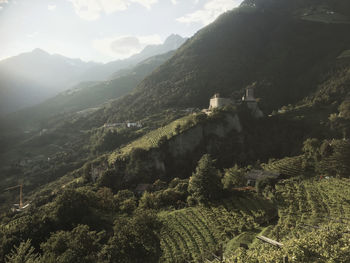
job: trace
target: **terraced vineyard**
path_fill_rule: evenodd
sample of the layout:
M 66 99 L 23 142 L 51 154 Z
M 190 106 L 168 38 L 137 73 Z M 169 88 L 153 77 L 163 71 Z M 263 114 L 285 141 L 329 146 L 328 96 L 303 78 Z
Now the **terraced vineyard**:
M 263 235 L 283 243 L 282 248 L 278 248 L 254 239 L 249 239 L 252 240 L 248 250 L 240 248 L 232 251 L 227 257 L 226 263 L 247 263 L 266 262 L 271 263 L 282 262 L 286 255 L 291 263 L 308 262 L 331 262 L 348 263 L 350 259 L 349 249 L 350 241 L 349 227 L 350 219 L 350 179 L 337 179 L 333 178 L 320 180 L 316 179 L 302 180 L 294 179 L 285 180 L 276 185 L 276 200 L 278 204 L 278 208 L 279 220 L 277 225 L 265 228 L 260 235 Z
M 339 179 L 331 178 L 320 180 L 311 180 L 300 183 L 295 180 L 288 180 L 277 185 L 277 195 L 279 202 L 279 215 L 280 219 L 277 225 L 271 233 L 276 239 L 282 239 L 290 233 L 293 228 L 296 232 L 302 229 L 313 229 L 324 223 L 333 222 L 335 223 L 340 222 L 350 222 L 350 179 Z
M 299 176 L 304 173 L 304 170 L 302 166 L 302 161 L 303 157 L 301 156 L 297 156 L 295 157 L 287 157 L 280 160 L 278 160 L 268 164 L 265 164 L 263 167 L 265 170 L 280 173 L 284 175 L 286 175 L 290 177 Z
M 144 135 L 140 139 L 136 140 L 115 152 L 112 153 L 109 158 L 109 163 L 113 163 L 117 159 L 131 152 L 132 149 L 137 148 L 141 148 L 147 150 L 151 148 L 157 147 L 160 139 L 165 136 L 169 139 L 176 134 L 176 130 L 179 126 L 182 131 L 190 128 L 195 125 L 195 121 L 196 115 L 189 115 L 174 121 L 167 125 L 159 128 Z
M 216 206 L 188 208 L 171 212 L 164 212 L 160 215 L 164 223 L 164 226 L 161 235 L 162 258 L 160 262 L 203 262 L 207 259 L 212 259 L 214 254 L 218 251 L 221 244 L 224 245 L 231 239 L 243 232 L 255 230 L 276 216 L 276 213 L 271 203 L 261 199 L 251 197 L 249 198 L 238 198 L 224 201 L 221 205 Z

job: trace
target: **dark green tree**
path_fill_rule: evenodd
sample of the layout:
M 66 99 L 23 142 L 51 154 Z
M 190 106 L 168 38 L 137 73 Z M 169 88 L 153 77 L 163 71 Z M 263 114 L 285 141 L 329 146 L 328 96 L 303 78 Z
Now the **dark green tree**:
M 69 229 L 70 226 L 75 225 L 82 222 L 82 218 L 89 214 L 89 206 L 88 197 L 81 192 L 73 189 L 69 189 L 64 191 L 61 195 L 57 197 L 55 204 L 54 217 L 62 227 L 62 228 Z
M 130 214 L 137 208 L 137 200 L 133 192 L 129 190 L 120 190 L 114 197 L 114 201 L 117 208 L 120 212 Z
M 242 186 L 246 184 L 246 180 L 245 177 L 246 173 L 245 169 L 241 168 L 240 169 L 237 164 L 233 167 L 225 170 L 224 176 L 222 182 L 225 189 L 230 189 L 234 187 L 237 187 Z
M 23 242 L 20 243 L 19 246 L 15 246 L 11 253 L 6 256 L 5 262 L 8 263 L 37 263 L 41 262 L 40 259 L 39 254 L 35 253 L 34 249 L 31 245 L 31 241 L 28 239 L 27 241 Z
M 99 234 L 94 231 L 90 231 L 88 226 L 84 225 L 79 225 L 71 231 L 60 231 L 53 234 L 51 236 L 46 242 L 41 245 L 43 252 L 43 262 L 48 263 L 68 263 L 72 262 L 79 263 L 92 263 L 97 262 L 97 256 L 100 249 L 100 245 L 99 242 L 101 238 Z
M 161 227 L 161 223 L 155 214 L 149 211 L 138 211 L 132 218 L 120 217 L 115 221 L 114 234 L 103 248 L 100 254 L 99 262 L 122 263 L 133 263 L 154 262 L 158 262 L 161 252 L 159 234 Z
M 190 178 L 188 188 L 189 193 L 200 203 L 206 203 L 209 201 L 217 199 L 222 193 L 222 186 L 218 171 L 214 166 L 214 162 L 209 154 L 205 154 L 199 161 L 195 171 Z

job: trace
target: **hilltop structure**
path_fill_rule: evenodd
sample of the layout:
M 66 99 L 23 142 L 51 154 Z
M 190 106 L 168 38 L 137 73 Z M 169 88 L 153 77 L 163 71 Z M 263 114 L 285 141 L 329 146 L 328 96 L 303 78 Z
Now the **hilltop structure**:
M 256 82 L 254 82 L 254 83 L 246 87 L 246 92 L 244 96 L 242 98 L 242 102 L 246 104 L 247 106 L 251 111 L 254 117 L 259 118 L 263 117 L 264 115 L 263 113 L 258 106 L 258 104 L 256 99 L 254 96 L 254 91 L 256 86 Z
M 255 85 L 251 85 L 246 88 L 246 94 L 242 97 L 242 101 L 249 102 L 256 102 L 256 100 L 254 96 L 254 93 Z
M 233 104 L 233 101 L 231 99 L 225 98 L 220 97 L 220 94 L 218 93 L 216 93 L 210 100 L 209 110 L 213 110 L 214 108 L 218 108 Z
M 209 108 L 207 109 L 203 109 L 202 112 L 207 113 L 205 114 L 210 115 L 215 108 L 220 108 L 229 105 L 233 105 L 234 103 L 231 99 L 227 98 L 220 97 L 220 95 L 221 94 L 217 93 L 212 97 L 210 99 Z

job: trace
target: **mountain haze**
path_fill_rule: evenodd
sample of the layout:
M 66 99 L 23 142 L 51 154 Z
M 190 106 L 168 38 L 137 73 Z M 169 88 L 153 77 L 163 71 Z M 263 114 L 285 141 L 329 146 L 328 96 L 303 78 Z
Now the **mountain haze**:
M 94 67 L 91 68 L 84 73 L 81 78 L 82 80 L 93 81 L 99 81 L 113 78 L 113 74 L 118 71 L 124 68 L 132 67 L 138 63 L 150 57 L 160 54 L 166 53 L 172 50 L 175 50 L 181 46 L 186 40 L 186 38 L 182 38 L 181 36 L 172 34 L 166 39 L 163 44 L 157 45 L 150 45 L 145 47 L 141 52 L 123 60 L 118 60 Z
M 1 86 L 0 91 L 2 96 L 0 98 L 0 114 L 6 113 L 35 104 L 59 92 L 76 83 L 78 77 L 85 71 L 97 63 L 87 63 L 77 59 L 71 59 L 58 55 L 52 55 L 40 49 L 36 49 L 31 52 L 25 53 L 0 61 L 0 80 Z
M 101 104 L 105 104 L 112 100 L 132 92 L 142 80 L 154 70 L 170 58 L 176 51 L 171 51 L 164 54 L 151 57 L 137 64 L 136 66 L 116 72 L 113 76 L 111 80 L 92 82 L 83 82 L 66 91 L 60 93 L 52 98 L 46 100 L 39 104 L 19 111 L 8 115 L 6 118 L 7 122 L 12 123 L 17 123 L 16 127 L 26 128 L 24 127 L 31 128 L 38 126 L 38 122 L 41 122 L 51 117 L 67 114 L 72 114 L 78 111 L 88 110 L 94 107 L 101 108 Z
M 0 81 L 1 85 L 0 90 L 0 115 L 15 111 L 42 102 L 42 101 L 74 86 L 81 82 L 88 81 L 101 81 L 109 79 L 114 79 L 112 75 L 122 69 L 128 68 L 130 69 L 142 61 L 150 57 L 168 52 L 176 49 L 187 40 L 177 35 L 171 35 L 165 40 L 164 44 L 147 46 L 143 51 L 124 60 L 119 60 L 104 64 L 89 62 L 84 62 L 79 59 L 72 59 L 59 55 L 52 55 L 40 49 L 36 49 L 31 52 L 25 53 L 0 61 Z

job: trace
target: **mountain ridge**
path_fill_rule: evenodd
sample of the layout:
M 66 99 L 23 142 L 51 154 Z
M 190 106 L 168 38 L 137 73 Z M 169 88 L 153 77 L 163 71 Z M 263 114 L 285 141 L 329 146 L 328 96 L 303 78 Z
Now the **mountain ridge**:
M 0 61 L 0 80 L 2 84 L 0 92 L 2 95 L 0 99 L 0 115 L 15 111 L 19 109 L 34 105 L 67 89 L 83 81 L 101 81 L 113 78 L 113 74 L 122 69 L 131 68 L 142 61 L 152 56 L 168 52 L 179 47 L 186 39 L 176 35 L 172 35 L 166 39 L 165 44 L 149 46 L 138 54 L 132 56 L 128 59 L 116 61 L 104 64 L 92 62 L 85 62 L 80 59 L 72 59 L 56 54 L 51 54 L 39 48 L 32 51 L 28 52 Z M 24 94 L 32 94 L 32 96 L 28 96 Z M 25 78 L 25 82 L 20 80 Z

